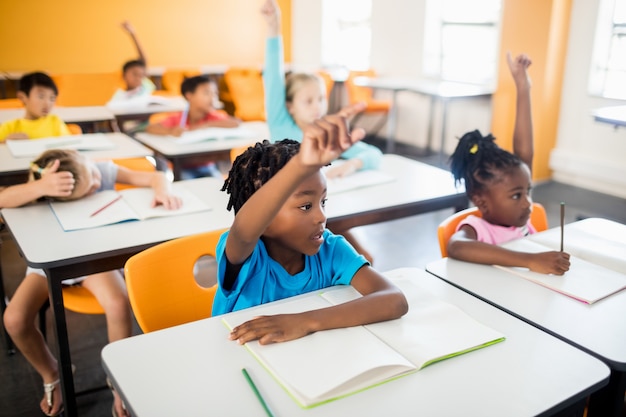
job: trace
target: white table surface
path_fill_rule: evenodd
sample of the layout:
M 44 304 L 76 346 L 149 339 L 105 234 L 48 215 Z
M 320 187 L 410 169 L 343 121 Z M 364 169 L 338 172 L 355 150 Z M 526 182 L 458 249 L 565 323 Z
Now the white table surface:
M 606 383 L 609 372 L 607 367 L 596 359 L 420 270 L 407 268 L 391 271 L 385 274 L 393 279 L 408 278 L 445 301 L 457 305 L 474 318 L 506 335 L 504 342 L 432 365 L 420 371 L 351 396 L 307 410 L 300 409 L 245 348 L 227 340 L 228 332 L 219 317 L 212 318 L 122 340 L 106 346 L 102 353 L 103 365 L 135 417 L 228 415 L 237 416 L 265 416 L 264 411 L 240 372 L 243 367 L 247 368 L 257 386 L 276 416 L 417 416 L 514 416 L 548 415 L 583 398 Z
M 86 106 L 66 107 L 56 106 L 52 109 L 51 113 L 59 116 L 65 123 L 82 123 L 106 121 L 110 121 L 115 119 L 114 113 L 104 106 Z M 0 109 L 0 123 L 24 117 L 25 113 L 24 108 L 18 108 L 14 109 Z
M 141 221 L 127 222 L 96 228 L 65 232 L 56 219 L 49 205 L 44 203 L 18 208 L 1 210 L 2 215 L 27 263 L 34 267 L 46 267 L 87 262 L 89 258 L 107 256 L 107 253 L 118 253 L 126 249 L 160 242 L 183 236 L 231 227 L 233 217 L 232 212 L 225 211 L 229 195 L 219 191 L 224 181 L 214 178 L 203 178 L 172 183 L 173 191 L 178 187 L 186 187 L 214 209 L 208 211 L 184 215 L 149 219 Z M 31 233 L 35 229 L 39 233 Z M 39 236 L 47 236 L 40 240 Z
M 489 96 L 495 91 L 492 87 L 485 85 L 423 79 L 404 77 L 386 77 L 359 77 L 355 78 L 355 84 L 361 86 L 394 91 L 409 91 L 442 98 L 461 98 L 483 96 Z
M 241 127 L 248 129 L 256 133 L 254 137 L 236 138 L 231 138 L 219 140 L 207 140 L 194 143 L 182 144 L 177 143 L 171 136 L 158 135 L 142 132 L 135 134 L 136 139 L 160 154 L 167 158 L 182 156 L 186 156 L 211 152 L 218 152 L 243 146 L 267 139 L 269 139 L 269 130 L 265 122 L 242 122 Z
M 114 132 L 110 133 L 101 133 L 109 140 L 115 144 L 115 148 L 95 151 L 81 151 L 81 153 L 90 158 L 96 160 L 132 158 L 152 155 L 153 151 L 123 133 Z M 30 164 L 34 157 L 18 158 L 13 156 L 5 143 L 0 143 L 0 177 L 4 172 L 19 171 L 28 171 Z
M 613 106 L 598 108 L 591 113 L 596 121 L 611 124 L 617 126 L 626 126 L 626 105 L 619 106 Z
M 110 105 L 106 108 L 117 118 L 122 118 L 126 116 L 147 115 L 164 112 L 176 112 L 185 110 L 187 107 L 187 102 L 182 96 L 166 97 L 157 96 L 155 99 L 159 102 L 148 104 L 149 103 L 133 105 Z

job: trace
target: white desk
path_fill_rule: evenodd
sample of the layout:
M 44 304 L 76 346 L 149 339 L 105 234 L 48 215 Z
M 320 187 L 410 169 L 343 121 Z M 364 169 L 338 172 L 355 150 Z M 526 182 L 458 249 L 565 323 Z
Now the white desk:
M 131 105 L 109 105 L 107 108 L 114 116 L 120 129 L 122 129 L 126 121 L 134 120 L 147 121 L 152 114 L 166 112 L 177 112 L 184 111 L 187 107 L 187 102 L 182 96 L 168 97 L 155 96 L 155 103 L 147 102 L 143 104 Z
M 67 107 L 55 106 L 50 113 L 58 115 L 65 123 L 86 123 L 109 122 L 115 119 L 115 115 L 108 109 L 104 106 L 85 106 Z M 14 109 L 0 109 L 0 123 L 24 117 L 25 111 L 23 108 L 18 108 Z
M 468 201 L 463 187 L 456 189 L 451 172 L 397 155 L 385 154 L 382 159 L 380 170 L 394 177 L 395 181 L 378 185 L 331 195 L 326 208 L 328 219 L 328 227 L 332 230 L 345 230 L 352 227 L 392 220 L 447 208 L 454 208 L 456 212 L 467 207 Z
M 483 85 L 423 79 L 394 77 L 378 77 L 374 78 L 364 77 L 357 77 L 354 81 L 356 85 L 390 91 L 392 95 L 392 103 L 387 124 L 387 152 L 390 153 L 394 151 L 395 146 L 394 142 L 395 138 L 397 121 L 397 94 L 402 90 L 429 96 L 431 100 L 429 122 L 427 136 L 428 140 L 427 151 L 431 148 L 432 140 L 434 108 L 436 101 L 441 101 L 442 105 L 440 148 L 440 155 L 443 155 L 443 148 L 446 132 L 446 125 L 449 101 L 456 99 L 490 97 L 493 93 L 493 88 Z
M 478 265 L 445 258 L 428 264 L 426 269 L 431 273 L 481 299 L 553 335 L 601 359 L 611 367 L 611 380 L 608 386 L 593 396 L 590 406 L 589 416 L 621 416 L 626 386 L 626 290 L 591 305 L 585 304 L 500 269 L 487 265 Z M 569 233 L 569 224 L 565 229 L 566 241 L 573 239 L 574 233 Z
M 241 126 L 255 132 L 255 137 L 231 138 L 220 140 L 209 140 L 187 144 L 178 144 L 169 136 L 156 135 L 143 132 L 134 134 L 136 139 L 153 150 L 157 154 L 171 162 L 173 167 L 174 180 L 181 179 L 181 173 L 184 165 L 189 164 L 199 164 L 214 160 L 229 160 L 231 149 L 253 144 L 256 142 L 269 138 L 269 131 L 265 122 L 244 122 Z
M 61 281 L 66 278 L 81 276 L 123 267 L 126 260 L 131 256 L 156 244 L 179 237 L 203 232 L 228 228 L 232 223 L 233 218 L 231 213 L 226 211 L 227 194 L 219 191 L 223 181 L 213 178 L 204 178 L 195 180 L 173 183 L 174 190 L 180 186 L 188 188 L 214 209 L 199 213 L 133 222 L 128 222 L 92 229 L 64 232 L 47 204 L 43 203 L 12 209 L 2 209 L 0 212 L 20 251 L 29 266 L 44 269 L 47 273 L 52 308 L 54 313 L 56 336 L 58 347 L 61 378 L 67 416 L 76 416 L 76 404 L 61 285 Z
M 409 279 L 443 300 L 458 306 L 477 320 L 505 334 L 504 342 L 429 366 L 418 372 L 350 396 L 307 410 L 300 409 L 245 348 L 227 340 L 228 332 L 219 317 L 212 318 L 126 339 L 107 345 L 101 353 L 105 369 L 134 417 L 230 415 L 235 416 L 265 416 L 264 412 L 241 373 L 241 368 L 247 368 L 259 389 L 276 416 L 428 416 L 548 416 L 574 405 L 606 383 L 609 371 L 601 362 L 541 331 L 433 277 L 421 270 L 408 268 L 391 271 L 385 274 L 393 279 Z
M 593 111 L 592 114 L 594 117 L 595 121 L 614 125 L 616 128 L 620 126 L 626 126 L 626 105 L 619 106 L 613 106 L 600 108 Z
M 115 144 L 114 148 L 106 150 L 94 151 L 80 151 L 86 156 L 92 159 L 119 159 L 141 157 L 148 156 L 154 154 L 151 150 L 124 134 L 120 133 L 103 133 L 108 139 Z M 30 164 L 34 157 L 22 158 L 15 158 L 13 156 L 5 143 L 0 143 L 0 185 L 11 185 L 27 181 Z

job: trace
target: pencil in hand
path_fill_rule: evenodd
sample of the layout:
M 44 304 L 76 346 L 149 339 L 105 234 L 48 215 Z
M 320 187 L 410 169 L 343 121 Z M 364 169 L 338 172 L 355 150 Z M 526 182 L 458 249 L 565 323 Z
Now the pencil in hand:
M 565 203 L 561 201 L 560 206 L 560 229 L 561 233 L 560 244 L 560 251 L 563 252 L 564 248 L 564 223 Z

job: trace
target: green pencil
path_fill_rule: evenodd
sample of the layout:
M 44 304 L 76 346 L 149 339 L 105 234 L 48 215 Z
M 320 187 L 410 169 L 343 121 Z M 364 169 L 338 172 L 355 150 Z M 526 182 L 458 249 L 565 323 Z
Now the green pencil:
M 259 391 L 256 386 L 254 382 L 245 368 L 242 368 L 242 372 L 248 383 L 252 389 L 256 396 L 259 401 L 263 407 L 268 417 L 274 417 L 273 413 L 267 404 Z

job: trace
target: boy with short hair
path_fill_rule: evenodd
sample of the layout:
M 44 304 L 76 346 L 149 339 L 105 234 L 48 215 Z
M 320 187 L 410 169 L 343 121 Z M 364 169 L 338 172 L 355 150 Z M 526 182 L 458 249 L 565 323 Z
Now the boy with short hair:
M 188 111 L 175 113 L 160 121 L 147 126 L 146 132 L 159 135 L 181 136 L 184 131 L 211 127 L 234 128 L 240 125 L 240 120 L 227 114 L 226 112 L 216 109 L 217 95 L 217 85 L 206 76 L 201 75 L 185 79 L 181 85 L 181 93 L 188 102 Z M 194 178 L 205 176 L 221 176 L 213 163 L 201 166 L 185 167 L 182 174 L 183 179 Z
M 56 101 L 58 90 L 56 85 L 50 76 L 41 72 L 34 72 L 23 75 L 19 83 L 17 97 L 25 106 L 25 117 L 9 121 L 0 124 L 0 142 L 9 139 L 35 139 L 56 136 L 70 135 L 71 133 L 65 123 L 56 115 L 50 113 Z

